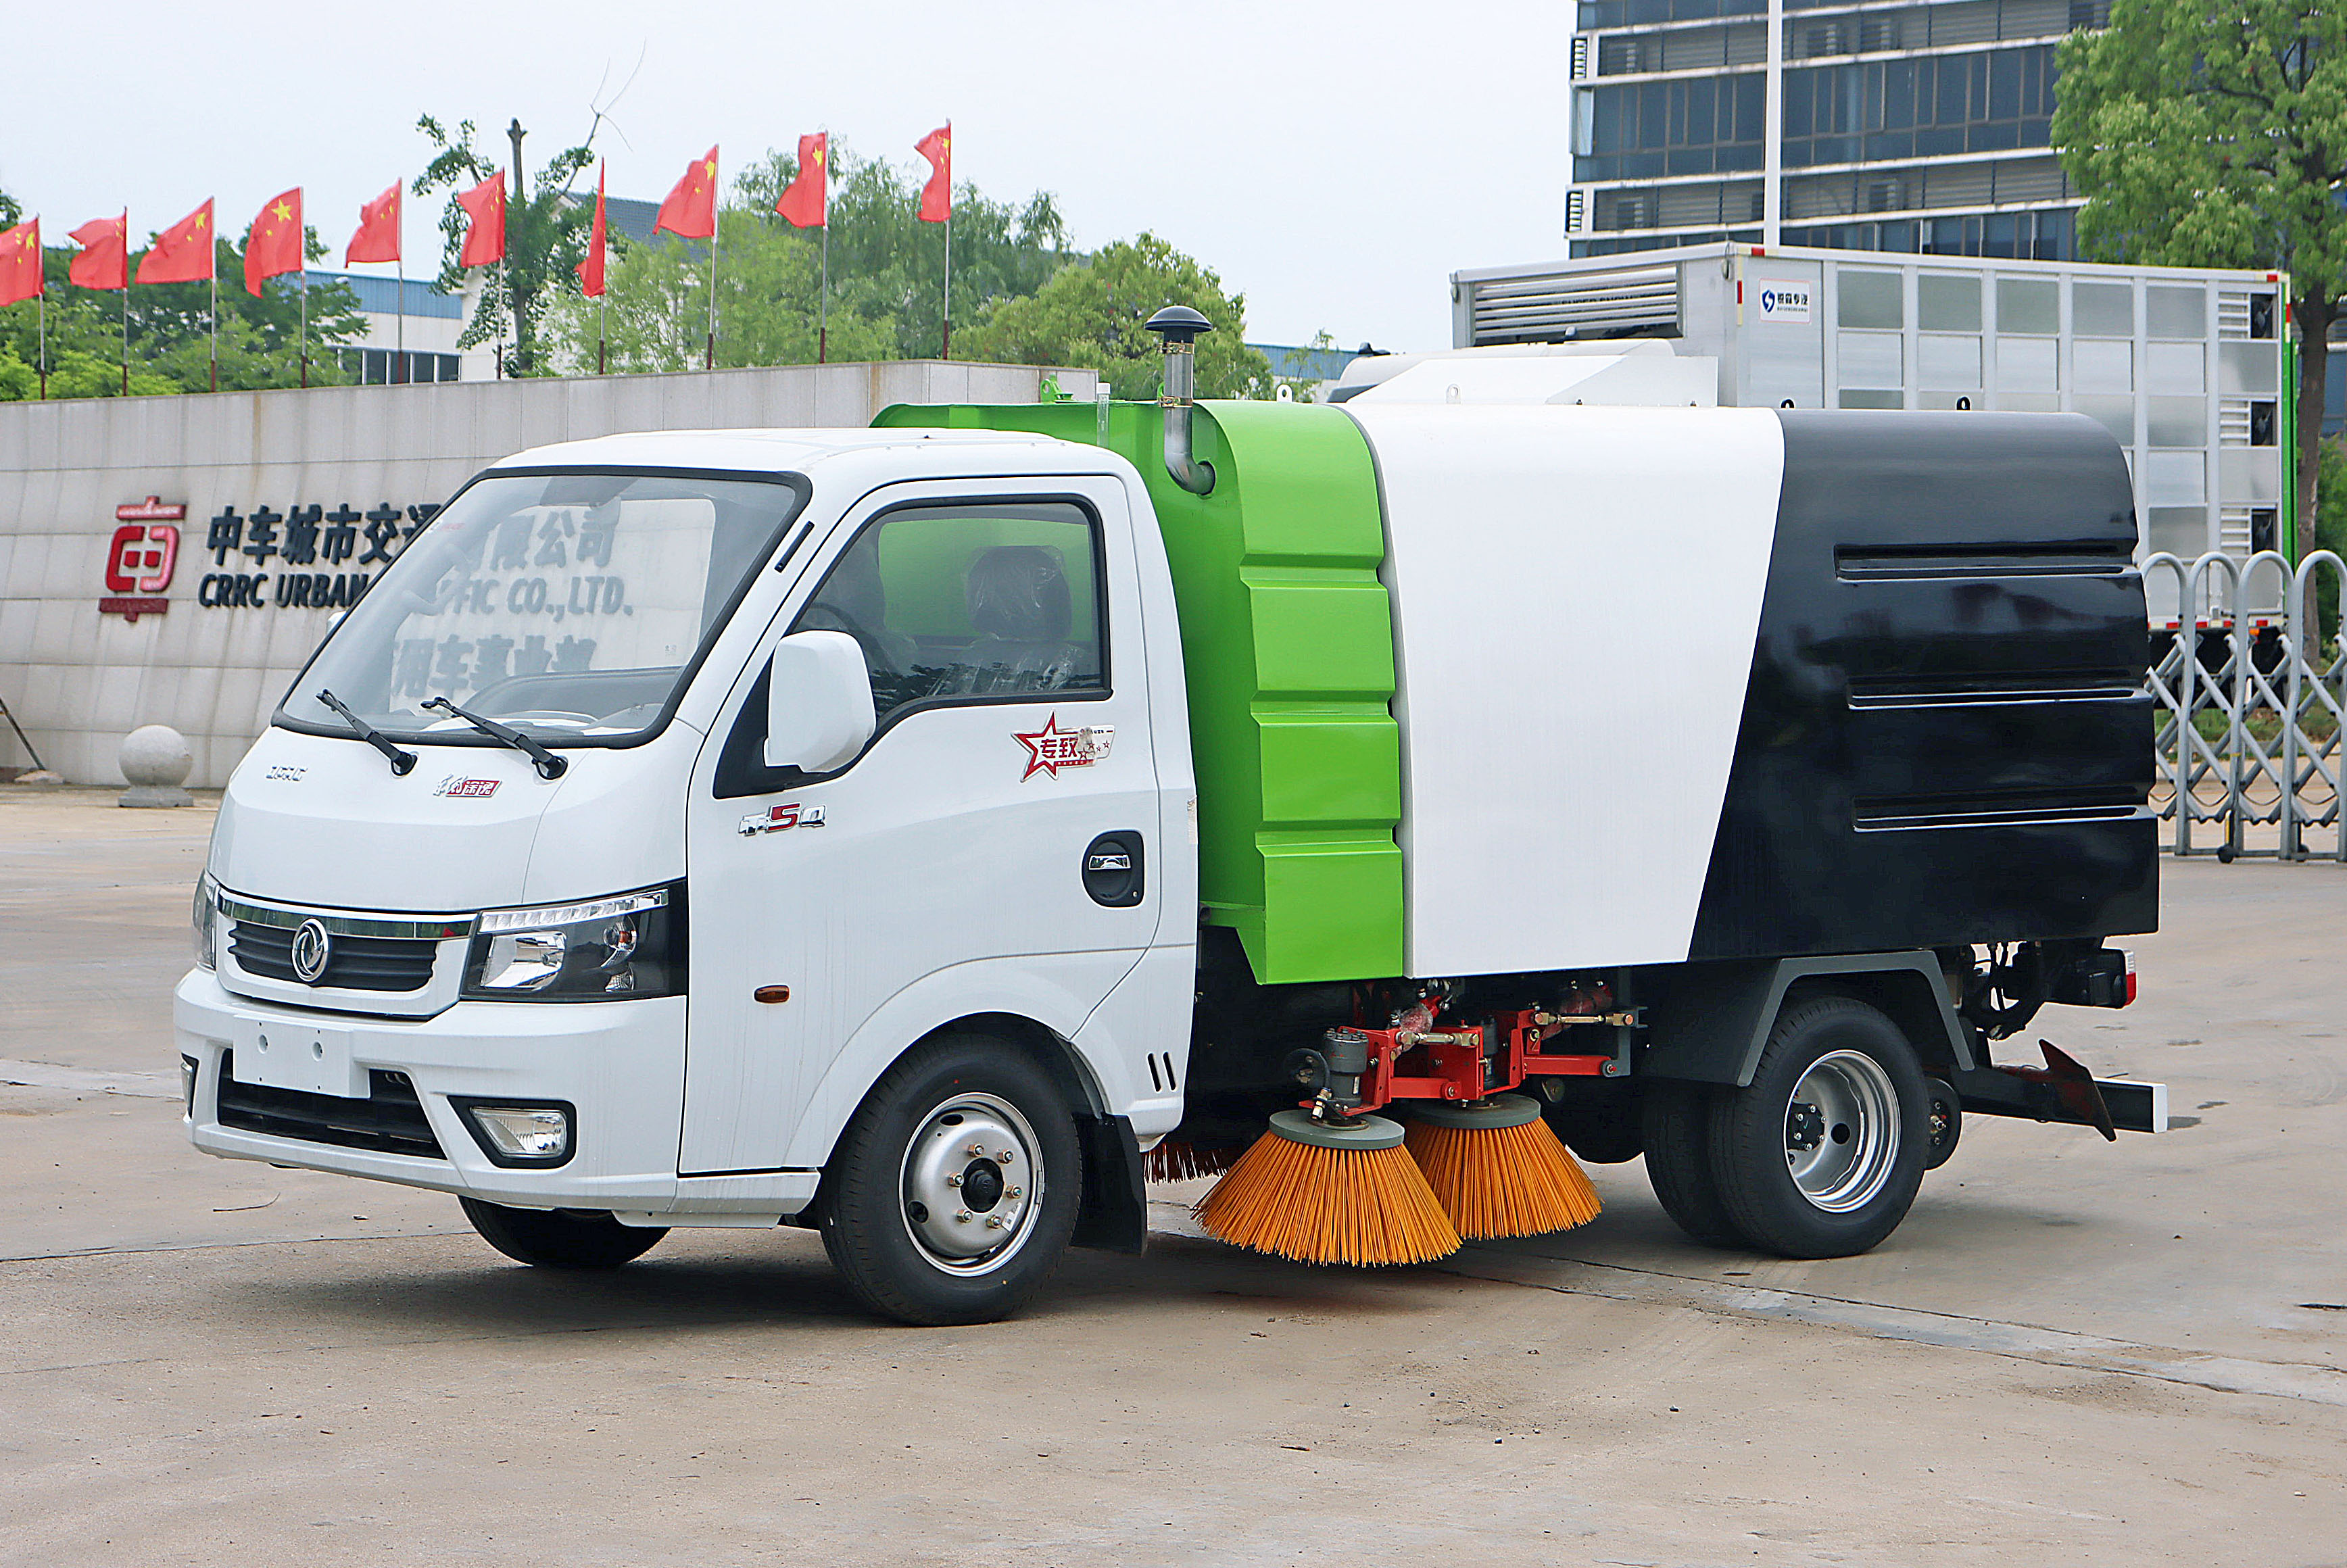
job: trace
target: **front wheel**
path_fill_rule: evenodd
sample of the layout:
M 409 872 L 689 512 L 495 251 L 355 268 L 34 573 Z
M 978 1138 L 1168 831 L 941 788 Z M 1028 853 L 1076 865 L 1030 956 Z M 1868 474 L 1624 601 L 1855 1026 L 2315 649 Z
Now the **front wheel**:
M 518 1261 L 538 1266 L 576 1270 L 610 1269 L 622 1266 L 645 1253 L 667 1234 L 666 1228 L 625 1226 L 607 1214 L 562 1211 L 539 1211 L 499 1205 L 470 1197 L 460 1197 L 460 1204 L 468 1221 L 495 1249 Z
M 931 1326 L 993 1321 L 1017 1311 L 1041 1287 L 1066 1248 L 1075 1226 L 1082 1183 L 1081 1156 L 1070 1110 L 1047 1073 L 1005 1041 L 975 1033 L 940 1036 L 909 1054 L 881 1078 L 850 1123 L 825 1173 L 820 1226 L 826 1250 L 853 1292 L 874 1311 L 909 1324 Z
M 1918 1191 L 1930 1153 L 1931 1091 L 1914 1050 L 1890 1019 L 1876 1009 L 1850 998 L 1828 997 L 1796 1004 L 1780 1016 L 1765 1046 L 1749 1086 L 1729 1095 L 1717 1107 L 1710 1129 L 1710 1150 L 1721 1203 L 1737 1233 L 1754 1246 L 1788 1257 L 1813 1258 L 1862 1254 L 1884 1239 L 1902 1221 Z

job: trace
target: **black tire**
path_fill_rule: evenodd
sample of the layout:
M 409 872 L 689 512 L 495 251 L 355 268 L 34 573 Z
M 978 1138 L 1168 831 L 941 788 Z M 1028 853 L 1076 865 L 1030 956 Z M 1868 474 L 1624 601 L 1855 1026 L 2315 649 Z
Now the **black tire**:
M 469 1222 L 493 1248 L 519 1262 L 538 1266 L 574 1270 L 605 1270 L 619 1267 L 647 1252 L 668 1234 L 665 1228 L 626 1226 L 608 1215 L 571 1211 L 541 1211 L 510 1207 L 461 1196 L 458 1202 Z
M 1623 1163 L 1638 1157 L 1645 1148 L 1637 1105 L 1624 1096 L 1619 1103 L 1610 1101 L 1593 1105 L 1544 1106 L 1543 1112 L 1553 1133 L 1583 1162 L 1597 1164 Z
M 1926 1085 L 1930 1100 L 1927 1114 L 1925 1169 L 1935 1170 L 1946 1163 L 1958 1146 L 1962 1130 L 1962 1105 L 1957 1091 L 1944 1080 L 1927 1077 Z
M 1640 1130 L 1648 1180 L 1665 1212 L 1690 1238 L 1706 1245 L 1725 1247 L 1739 1245 L 1740 1239 L 1723 1204 L 1712 1168 L 1709 1132 L 1717 1092 L 1706 1086 L 1666 1080 L 1647 1081 L 1641 1109 Z
M 1798 1002 L 1781 1013 L 1765 1045 L 1749 1087 L 1724 1095 L 1711 1121 L 1711 1161 L 1726 1214 L 1738 1235 L 1755 1248 L 1798 1259 L 1856 1255 L 1881 1243 L 1903 1219 L 1920 1186 L 1928 1152 L 1930 1092 L 1914 1049 L 1888 1017 L 1864 1003 L 1840 996 Z
M 1020 1310 L 1044 1284 L 1067 1247 L 1078 1218 L 1083 1175 L 1080 1144 L 1065 1099 L 1044 1070 L 1004 1040 L 974 1033 L 938 1036 L 912 1051 L 882 1076 L 848 1125 L 825 1173 L 819 1226 L 827 1251 L 855 1296 L 876 1313 L 912 1325 L 938 1326 L 995 1321 Z M 938 1204 L 942 1183 L 959 1194 L 950 1212 Z

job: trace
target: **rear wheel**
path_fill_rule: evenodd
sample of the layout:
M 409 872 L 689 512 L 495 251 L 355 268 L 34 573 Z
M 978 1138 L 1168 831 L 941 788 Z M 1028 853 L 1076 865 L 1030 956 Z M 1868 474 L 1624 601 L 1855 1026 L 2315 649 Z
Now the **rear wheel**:
M 1878 1009 L 1850 998 L 1829 997 L 1795 1004 L 1779 1016 L 1747 1086 L 1723 1098 L 1711 1121 L 1710 1151 L 1723 1208 L 1735 1231 L 1754 1246 L 1791 1257 L 1856 1255 L 1881 1242 L 1903 1219 L 1920 1186 L 1930 1146 L 1930 1090 L 1914 1050 L 1894 1024 Z
M 1933 1078 L 1926 1080 L 1930 1101 L 1930 1107 L 1926 1138 L 1927 1147 L 1926 1169 L 1936 1169 L 1944 1164 L 1955 1151 L 1961 1137 L 1962 1112 L 1960 1097 L 1952 1086 L 1942 1080 Z
M 1641 1112 L 1640 1129 L 1648 1180 L 1665 1212 L 1694 1240 L 1716 1246 L 1734 1246 L 1740 1241 L 1723 1204 L 1712 1165 L 1709 1130 L 1717 1092 L 1705 1086 L 1665 1080 L 1647 1082 Z
M 459 1197 L 460 1205 L 471 1225 L 494 1248 L 515 1260 L 538 1266 L 578 1270 L 611 1269 L 625 1264 L 644 1254 L 668 1234 L 665 1228 L 627 1226 L 603 1214 L 523 1209 L 497 1204 L 470 1197 Z
M 958 1034 L 939 1037 L 912 1052 L 881 1079 L 850 1123 L 825 1173 L 820 1226 L 827 1251 L 856 1296 L 876 1312 L 908 1323 L 928 1326 L 990 1321 L 1010 1315 L 1030 1300 L 1055 1267 L 1074 1230 L 1082 1184 L 1081 1157 L 1070 1110 L 1046 1072 L 1010 1045 L 990 1036 Z

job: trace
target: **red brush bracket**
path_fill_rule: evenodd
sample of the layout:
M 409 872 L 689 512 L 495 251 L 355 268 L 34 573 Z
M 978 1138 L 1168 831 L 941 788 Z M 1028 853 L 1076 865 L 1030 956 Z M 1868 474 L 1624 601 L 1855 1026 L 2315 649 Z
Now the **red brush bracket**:
M 1422 1002 L 1406 1012 L 1396 1027 L 1383 1030 L 1354 1029 L 1340 1032 L 1363 1041 L 1368 1063 L 1359 1079 L 1359 1111 L 1373 1111 L 1399 1100 L 1467 1102 L 1518 1088 L 1527 1078 L 1541 1076 L 1616 1076 L 1626 1071 L 1625 1052 L 1583 1053 L 1550 1050 L 1551 1042 L 1579 1025 L 1612 1025 L 1617 1040 L 1639 1021 L 1635 1012 L 1597 1012 L 1556 1014 L 1536 1009 L 1498 1013 L 1485 1023 L 1435 1029 L 1432 1010 Z M 1602 1004 L 1612 999 L 1600 987 L 1595 999 Z

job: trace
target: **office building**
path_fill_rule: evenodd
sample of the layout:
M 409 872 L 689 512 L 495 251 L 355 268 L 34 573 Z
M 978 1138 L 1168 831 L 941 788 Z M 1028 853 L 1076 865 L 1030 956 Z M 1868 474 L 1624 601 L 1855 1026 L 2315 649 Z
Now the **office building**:
M 2107 20 L 2107 0 L 1580 0 L 1571 50 L 1573 173 L 1566 197 L 1566 234 L 1573 258 L 1722 241 L 2061 261 L 2075 258 L 2075 215 L 2080 204 L 2049 145 L 2060 39 Z

